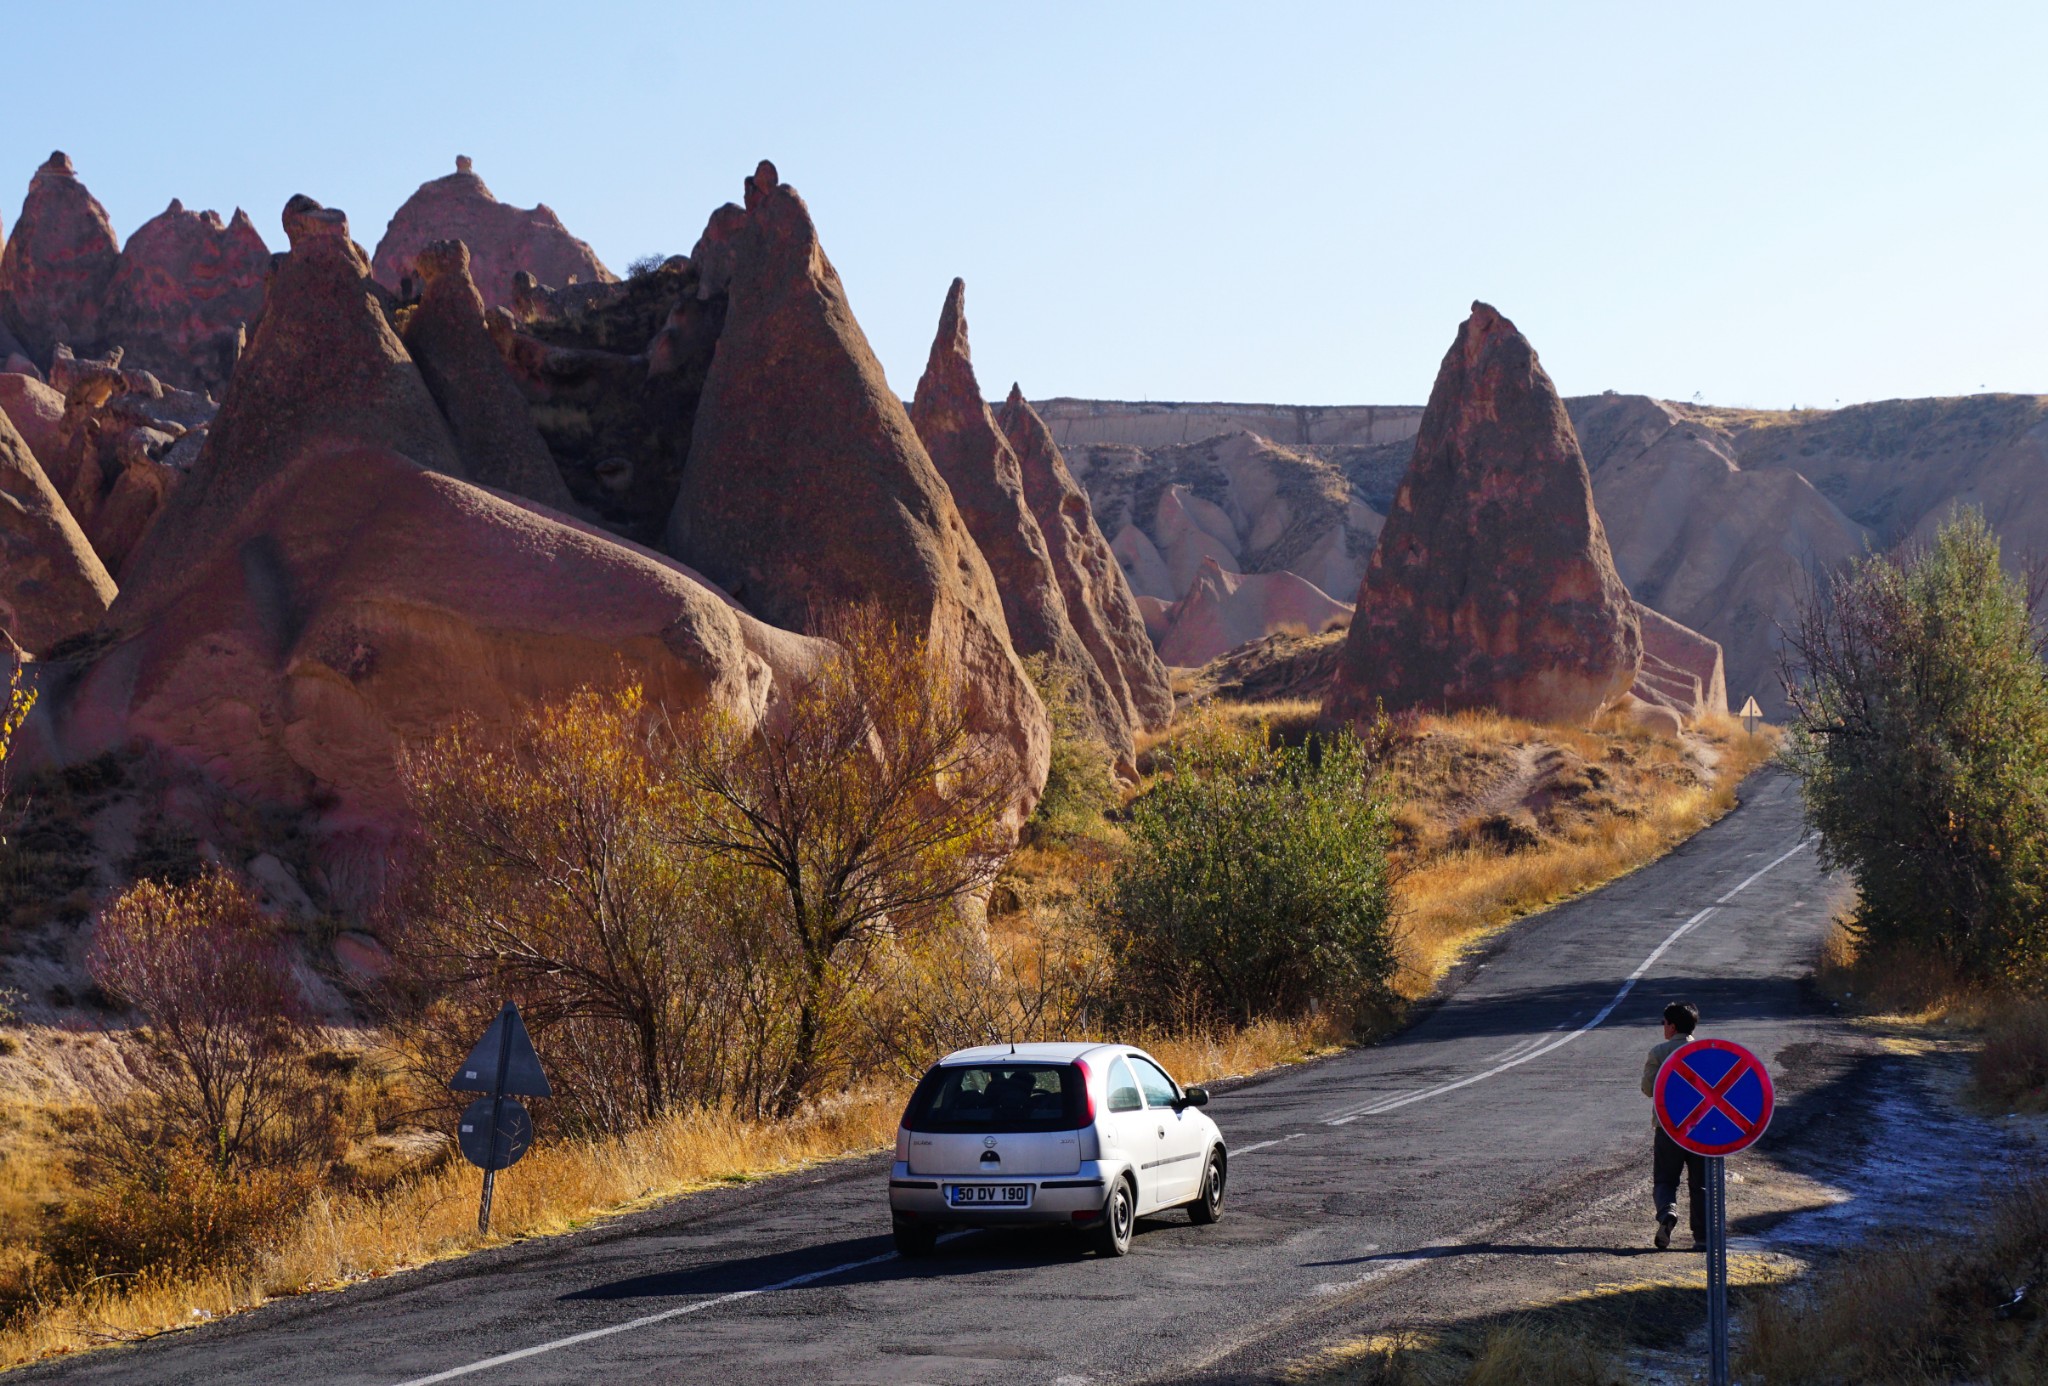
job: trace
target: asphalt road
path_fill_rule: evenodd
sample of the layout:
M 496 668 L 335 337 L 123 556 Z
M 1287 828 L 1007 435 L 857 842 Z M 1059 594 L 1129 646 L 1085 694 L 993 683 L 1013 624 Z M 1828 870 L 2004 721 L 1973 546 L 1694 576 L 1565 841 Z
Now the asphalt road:
M 1042 1382 L 1061 1386 L 1229 1375 L 1284 1353 L 1375 1296 L 1399 1296 L 1404 1274 L 1456 1251 L 1511 1243 L 1516 1225 L 1635 1184 L 1646 1185 L 1651 1116 L 1637 1082 L 1665 1000 L 1683 995 L 1701 1004 L 1704 1029 L 1790 1061 L 1825 1024 L 1798 986 L 1826 923 L 1826 893 L 1789 779 L 1770 771 L 1751 782 L 1743 806 L 1654 866 L 1508 930 L 1433 1013 L 1393 1041 L 1220 1091 L 1210 1108 L 1234 1151 L 1225 1220 L 1199 1229 L 1178 1212 L 1142 1224 L 1133 1254 L 1118 1261 L 1079 1256 L 1056 1234 L 962 1234 L 927 1262 L 905 1263 L 890 1252 L 882 1160 L 866 1160 L 689 1199 L 593 1232 L 508 1247 L 334 1294 L 284 1301 L 215 1325 L 20 1373 L 9 1380 L 162 1385 L 315 1382 L 366 1386 L 602 1382 Z

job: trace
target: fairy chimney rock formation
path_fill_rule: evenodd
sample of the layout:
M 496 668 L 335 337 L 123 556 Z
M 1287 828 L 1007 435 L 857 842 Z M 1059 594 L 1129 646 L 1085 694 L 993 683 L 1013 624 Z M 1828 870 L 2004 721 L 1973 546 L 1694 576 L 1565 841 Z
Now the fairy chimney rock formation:
M 1531 720 L 1582 724 L 1619 700 L 1634 681 L 1642 654 L 1642 637 L 1630 595 L 1616 572 L 1593 500 L 1588 473 L 1564 406 L 1528 341 L 1492 307 L 1476 302 L 1440 368 L 1409 465 L 1367 570 L 1326 707 L 1333 716 L 1362 719 L 1382 704 L 1388 711 L 1490 708 Z
M 115 596 L 115 584 L 29 448 L 4 414 L 0 414 L 0 628 L 28 653 L 40 655 L 63 640 L 96 627 Z
M 850 309 L 841 280 L 821 248 L 807 206 L 765 160 L 746 182 L 745 204 L 716 210 L 689 260 L 700 270 L 699 298 L 725 297 L 724 326 L 698 402 L 686 464 L 665 540 L 669 551 L 719 584 L 756 615 L 780 627 L 812 630 L 817 619 L 852 604 L 874 603 L 930 642 L 960 680 L 974 725 L 1006 748 L 1019 784 L 1018 813 L 1026 813 L 1043 786 L 1051 746 L 1048 718 L 1012 647 L 995 578 Z
M 1147 632 L 1142 612 L 1115 554 L 1098 525 L 1086 492 L 1073 476 L 1047 426 L 1014 383 L 997 419 L 1018 460 L 1025 497 L 1044 537 L 1070 620 L 1114 696 L 1123 703 L 1134 726 L 1157 731 L 1169 722 L 1175 708 L 1168 673 Z
M 346 214 L 299 194 L 287 202 L 282 221 L 292 249 L 273 259 L 264 312 L 187 482 L 179 487 L 124 569 L 123 598 L 114 615 L 124 618 L 165 598 L 233 526 L 256 494 L 303 456 L 359 446 L 390 449 L 422 466 L 454 476 L 464 475 L 458 447 L 429 390 L 391 324 L 383 296 L 370 279 L 368 260 L 350 237 Z
M 1123 763 L 1135 767 L 1135 725 L 1125 700 L 1115 695 L 1076 631 L 1041 528 L 1026 499 L 1018 457 L 997 425 L 982 395 L 972 365 L 964 307 L 964 282 L 956 277 L 948 292 L 928 361 L 911 406 L 910 418 L 994 577 L 1012 644 L 1019 655 L 1044 657 L 1067 681 L 1098 735 Z
M 221 394 L 262 308 L 271 253 L 249 217 L 239 207 L 226 223 L 215 211 L 191 212 L 174 198 L 167 210 L 142 225 L 129 238 L 110 282 L 102 323 L 103 339 L 122 348 L 125 368 L 146 370 L 179 387 Z
M 470 250 L 472 276 L 488 308 L 509 307 L 515 303 L 515 276 L 526 270 L 541 283 L 559 288 L 569 283 L 608 283 L 617 281 L 588 244 L 572 235 L 553 211 L 543 204 L 527 210 L 499 202 L 465 156 L 457 156 L 455 173 L 423 183 L 393 216 L 374 253 L 373 264 L 376 279 L 395 293 L 418 283 L 417 257 L 430 243 L 460 239 Z
M 405 325 L 403 340 L 428 388 L 452 428 L 468 477 L 477 483 L 512 491 L 557 509 L 568 510 L 571 499 L 555 464 L 529 414 L 526 401 L 485 325 L 485 306 L 472 278 L 470 254 L 461 241 L 439 241 L 424 247 L 414 261 L 421 283 L 421 297 Z
M 104 208 L 79 180 L 67 154 L 54 152 L 34 175 L 19 219 L 0 254 L 0 322 L 27 350 L 37 364 L 46 366 L 55 344 L 64 342 L 87 354 L 102 343 L 101 312 L 119 256 L 119 246 Z

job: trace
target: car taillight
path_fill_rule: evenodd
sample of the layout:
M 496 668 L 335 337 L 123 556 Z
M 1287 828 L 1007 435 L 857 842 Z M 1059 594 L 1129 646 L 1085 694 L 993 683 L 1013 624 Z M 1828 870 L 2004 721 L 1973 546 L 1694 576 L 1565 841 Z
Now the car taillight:
M 895 1159 L 900 1162 L 908 1162 L 910 1154 L 910 1133 L 906 1128 L 899 1126 L 895 1146 Z
M 1076 1059 L 1073 1066 L 1079 1073 L 1081 1078 L 1083 1103 L 1080 1124 L 1085 1127 L 1093 1124 L 1095 1117 L 1095 1104 L 1092 1089 L 1092 1076 L 1084 1060 Z

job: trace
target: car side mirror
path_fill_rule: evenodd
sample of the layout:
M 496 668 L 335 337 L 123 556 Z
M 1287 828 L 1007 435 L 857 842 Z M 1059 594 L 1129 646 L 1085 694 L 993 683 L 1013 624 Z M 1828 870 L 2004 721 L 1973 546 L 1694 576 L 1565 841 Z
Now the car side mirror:
M 1209 1100 L 1209 1094 L 1205 1087 L 1197 1086 L 1189 1086 L 1183 1089 L 1182 1097 L 1176 1105 L 1180 1108 L 1206 1106 Z

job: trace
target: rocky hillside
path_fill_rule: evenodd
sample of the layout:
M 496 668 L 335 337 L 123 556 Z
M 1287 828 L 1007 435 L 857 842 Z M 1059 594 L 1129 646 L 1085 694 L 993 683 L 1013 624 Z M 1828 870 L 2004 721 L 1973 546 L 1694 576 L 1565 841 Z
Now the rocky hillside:
M 2048 549 L 2048 396 L 2000 395 L 1876 402 L 1832 411 L 1760 411 L 1704 407 L 1611 393 L 1564 400 L 1585 460 L 1616 569 L 1637 600 L 1720 643 L 1725 648 L 1727 692 L 1734 706 L 1753 694 L 1771 714 L 1784 710 L 1775 670 L 1779 631 L 1808 578 L 1855 554 L 1922 539 L 1958 504 L 1981 506 L 2004 540 L 2010 562 Z M 1139 593 L 1170 603 L 1190 593 L 1205 557 L 1246 574 L 1290 570 L 1350 603 L 1376 531 L 1410 462 L 1420 410 L 1299 409 L 1270 405 L 1188 405 L 1061 400 L 1047 403 L 1048 422 L 1066 430 L 1070 460 L 1085 479 Z M 1270 516 L 1239 478 L 1253 457 L 1291 503 Z M 1409 431 L 1398 438 L 1362 441 L 1360 415 L 1370 415 L 1381 435 L 1401 421 Z M 1300 440 L 1283 446 L 1245 431 L 1255 419 Z M 1188 527 L 1162 499 L 1176 486 L 1197 523 Z M 1213 436 L 1184 442 L 1180 434 L 1212 424 Z

